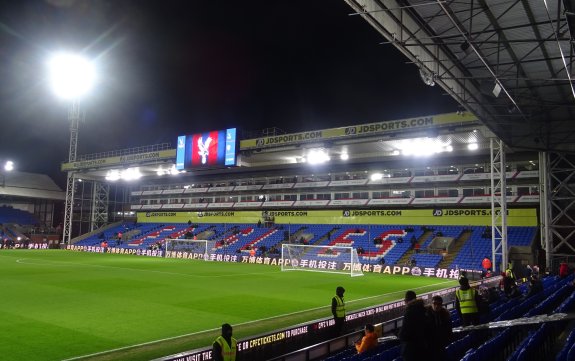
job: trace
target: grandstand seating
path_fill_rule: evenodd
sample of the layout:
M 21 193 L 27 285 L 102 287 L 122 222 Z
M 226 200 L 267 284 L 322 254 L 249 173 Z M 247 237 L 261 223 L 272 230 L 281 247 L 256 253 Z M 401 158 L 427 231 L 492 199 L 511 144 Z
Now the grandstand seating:
M 34 215 L 28 212 L 10 207 L 4 206 L 0 206 L 0 224 L 7 224 L 11 223 L 23 225 L 35 225 L 39 223 L 37 219 L 34 216 Z
M 486 231 L 490 233 L 491 229 L 486 227 L 466 227 L 472 230 L 471 236 L 463 246 L 449 267 L 452 268 L 479 269 L 481 261 L 486 257 L 491 258 L 492 254 L 491 250 L 492 246 L 491 241 L 491 237 L 485 238 L 483 236 Z M 508 227 L 507 239 L 508 247 L 517 246 L 529 246 L 534 239 L 536 232 L 536 227 Z M 495 262 L 499 264 L 501 261 L 499 257 Z
M 573 360 L 575 355 L 575 328 L 573 328 L 565 340 L 564 346 L 559 352 L 556 357 L 556 361 L 562 361 Z M 569 308 L 571 311 L 574 307 L 573 302 L 575 299 L 575 293 L 573 293 L 569 299 L 565 301 L 567 302 L 570 300 L 571 304 Z M 570 358 L 567 357 L 571 354 Z M 564 312 L 563 310 L 559 312 Z
M 364 251 L 359 253 L 361 264 L 380 264 L 383 258 L 385 264 L 397 264 L 404 254 L 412 249 L 411 239 L 420 239 L 425 233 L 419 226 L 411 227 L 395 225 L 307 225 L 303 224 L 277 225 L 270 227 L 258 227 L 252 224 L 201 224 L 194 228 L 186 224 L 169 224 L 144 223 L 140 224 L 124 224 L 107 230 L 100 234 L 93 235 L 77 243 L 77 245 L 92 246 L 101 244 L 102 237 L 108 241 L 109 247 L 117 247 L 137 249 L 147 249 L 155 245 L 162 245 L 167 238 L 184 238 L 188 231 L 196 235 L 201 234 L 207 239 L 216 241 L 216 248 L 212 251 L 218 254 L 248 254 L 251 248 L 255 248 L 257 256 L 270 255 L 269 249 L 281 250 L 281 243 L 297 231 L 298 236 L 291 240 L 297 243 L 303 239 L 305 244 L 327 246 L 350 246 Z M 491 239 L 483 237 L 486 227 L 437 226 L 432 229 L 434 235 L 439 233 L 444 237 L 456 239 L 466 230 L 471 230 L 471 235 L 448 268 L 481 269 L 481 259 L 491 256 Z M 508 227 L 508 246 L 524 246 L 532 243 L 536 231 L 536 227 Z M 443 260 L 441 255 L 428 252 L 428 248 L 434 237 L 423 240 L 421 250 L 412 256 L 416 265 L 422 267 L 436 267 Z M 120 243 L 114 236 L 119 232 L 133 235 Z
M 456 338 L 447 348 L 448 361 L 460 360 L 465 361 L 497 360 L 520 361 L 550 359 L 550 348 L 543 346 L 547 338 L 556 337 L 558 324 L 545 323 L 530 329 L 519 326 L 515 328 L 505 328 L 494 330 L 491 335 L 483 330 L 469 332 L 465 334 L 455 334 Z M 565 313 L 575 310 L 575 288 L 570 284 L 574 279 L 573 275 L 563 280 L 555 276 L 543 278 L 544 288 L 543 293 L 526 298 L 522 297 L 511 299 L 503 298 L 490 304 L 490 316 L 489 321 L 496 321 L 509 320 L 520 317 L 529 317 L 549 313 Z M 365 355 L 357 355 L 354 348 L 348 348 L 326 359 L 330 361 L 385 360 L 399 360 L 399 345 L 386 343 L 379 345 L 375 352 Z M 557 354 L 556 361 L 573 360 L 575 355 L 575 329 L 570 332 L 562 349 Z M 454 327 L 458 326 L 458 320 L 454 319 L 455 313 L 451 310 Z M 526 287 L 522 287 L 523 292 L 527 291 Z

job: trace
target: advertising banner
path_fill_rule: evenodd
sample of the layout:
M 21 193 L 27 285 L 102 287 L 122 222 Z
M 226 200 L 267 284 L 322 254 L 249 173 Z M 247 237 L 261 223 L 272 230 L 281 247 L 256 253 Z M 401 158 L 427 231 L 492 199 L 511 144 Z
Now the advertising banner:
M 195 223 L 256 223 L 265 216 L 274 217 L 275 224 L 350 224 L 355 225 L 359 224 L 378 225 L 449 225 L 472 226 L 491 226 L 491 209 L 468 209 L 434 208 L 435 209 L 381 210 L 305 210 L 241 211 L 209 211 L 187 212 L 137 212 L 138 223 L 185 223 L 189 220 Z M 508 209 L 508 226 L 537 226 L 537 213 L 535 208 L 524 208 L 520 209 Z
M 297 133 L 285 134 L 274 136 L 252 139 L 242 140 L 240 143 L 241 150 L 279 146 L 290 144 L 306 143 L 346 137 L 355 137 L 376 135 L 388 133 L 393 133 L 401 131 L 423 129 L 427 128 L 460 124 L 470 124 L 478 120 L 474 115 L 466 113 L 462 114 L 452 113 L 443 114 L 404 119 L 392 120 L 346 127 L 335 128 Z
M 164 150 L 152 152 L 125 155 L 121 156 L 87 160 L 82 160 L 69 163 L 64 163 L 60 166 L 62 171 L 67 171 L 83 169 L 108 167 L 117 166 L 125 166 L 134 165 L 156 161 L 158 160 L 171 159 L 175 158 L 176 154 L 176 149 L 171 149 L 169 150 Z

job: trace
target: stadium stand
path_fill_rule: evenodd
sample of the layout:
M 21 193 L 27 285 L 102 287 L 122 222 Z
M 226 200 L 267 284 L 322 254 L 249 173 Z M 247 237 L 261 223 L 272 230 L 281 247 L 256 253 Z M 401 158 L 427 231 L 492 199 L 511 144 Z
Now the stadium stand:
M 33 225 L 38 224 L 38 220 L 34 216 L 34 215 L 28 212 L 10 207 L 4 206 L 0 206 L 0 224 L 7 224 L 11 223 L 25 225 Z
M 217 254 L 247 254 L 252 247 L 256 249 L 256 256 L 274 256 L 269 250 L 280 249 L 282 242 L 288 242 L 322 246 L 351 246 L 359 250 L 360 262 L 364 264 L 380 264 L 382 259 L 387 264 L 395 264 L 407 254 L 411 255 L 410 260 L 415 260 L 414 264 L 421 267 L 437 267 L 443 259 L 442 254 L 428 247 L 436 236 L 456 239 L 464 232 L 470 232 L 470 236 L 448 267 L 456 269 L 468 269 L 481 270 L 481 259 L 491 256 L 491 240 L 484 237 L 485 227 L 443 226 L 434 228 L 432 237 L 427 238 L 417 253 L 413 253 L 413 245 L 410 241 L 411 236 L 418 240 L 424 233 L 420 226 L 410 227 L 398 225 L 375 226 L 355 225 L 316 225 L 292 224 L 289 228 L 297 231 L 292 235 L 283 224 L 270 227 L 258 227 L 252 224 L 206 224 L 191 226 L 187 224 L 162 224 L 156 223 L 128 224 L 124 223 L 100 233 L 88 237 L 75 244 L 79 246 L 97 246 L 105 238 L 110 246 L 131 249 L 149 249 L 155 245 L 160 246 L 164 244 L 166 239 L 184 239 L 191 234 L 200 235 L 204 239 L 217 241 L 216 246 L 212 251 Z M 536 227 L 509 227 L 507 243 L 511 246 L 528 246 L 534 241 Z M 118 232 L 122 232 L 122 241 L 117 238 Z
M 486 329 L 467 332 L 460 332 L 455 334 L 456 339 L 447 347 L 448 361 L 455 361 L 506 360 L 510 361 L 549 360 L 554 357 L 552 348 L 553 338 L 557 338 L 559 334 L 565 330 L 569 331 L 565 343 L 556 356 L 555 361 L 571 360 L 575 349 L 575 330 L 569 330 L 565 322 L 554 322 L 531 325 L 514 325 L 491 330 Z M 491 303 L 488 322 L 508 320 L 509 321 L 521 317 L 531 317 L 540 315 L 571 312 L 575 307 L 575 289 L 572 275 L 566 279 L 560 279 L 554 275 L 543 279 L 545 293 L 528 298 L 522 297 L 507 300 L 502 294 L 500 299 Z M 357 355 L 354 348 L 350 347 L 325 359 L 330 361 L 395 360 L 399 358 L 399 348 L 396 341 L 388 341 L 380 344 L 377 349 L 368 355 Z M 451 312 L 454 328 L 460 324 L 452 308 Z
M 444 136 L 451 136 L 456 128 L 461 128 L 460 134 L 472 136 L 482 145 L 480 153 L 458 152 L 458 156 L 434 157 L 424 161 L 406 158 L 399 162 L 391 155 L 376 159 L 359 157 L 354 161 L 331 164 L 329 171 L 311 174 L 309 169 L 295 163 L 278 162 L 278 154 L 296 154 L 301 157 L 301 144 L 295 141 L 293 150 L 261 145 L 256 138 L 252 146 L 243 146 L 241 153 L 244 164 L 230 173 L 214 169 L 207 172 L 192 172 L 168 179 L 158 174 L 157 167 L 166 161 L 150 162 L 147 166 L 134 162 L 149 179 L 129 189 L 128 206 L 138 224 L 126 223 L 89 236 L 73 245 L 98 246 L 104 238 L 111 247 L 137 251 L 163 248 L 168 238 L 208 240 L 213 255 L 242 256 L 241 262 L 256 263 L 253 258 L 245 259 L 255 250 L 256 257 L 279 259 L 283 243 L 328 247 L 350 246 L 356 249 L 360 263 L 369 271 L 393 264 L 414 274 L 450 278 L 462 270 L 481 270 L 481 262 L 485 257 L 492 258 L 491 211 L 491 190 L 489 167 L 493 160 L 488 158 L 489 141 L 473 119 L 467 120 L 459 113 L 449 115 L 446 125 L 456 119 L 458 126 L 436 126 Z M 527 259 L 514 258 L 512 262 L 533 264 L 536 258 L 530 248 L 536 248 L 538 216 L 535 208 L 539 203 L 539 165 L 532 153 L 509 153 L 506 167 L 508 204 L 507 245 L 512 248 L 526 248 Z M 491 318 L 507 319 L 531 312 L 550 312 L 552 305 L 543 304 L 543 298 L 552 298 L 551 285 L 545 284 L 545 293 L 528 299 L 501 299 L 491 304 Z M 367 147 L 387 145 L 386 152 L 392 154 L 396 152 L 397 139 L 382 140 L 379 134 L 364 134 L 360 143 L 340 141 L 347 149 L 357 148 L 355 154 L 367 155 Z M 472 347 L 479 347 L 485 343 L 479 332 L 461 336 L 450 349 L 459 358 L 477 356 L 465 354 Z M 345 261 L 340 255 L 324 248 L 315 252 L 311 246 L 304 251 L 318 258 Z M 362 359 L 398 359 L 398 353 L 391 347 L 373 355 L 363 355 Z M 453 149 L 466 150 L 467 140 L 460 142 L 454 138 Z M 501 268 L 501 257 L 497 254 L 493 264 Z M 494 342 L 482 348 L 485 353 L 495 347 Z M 333 155 L 340 146 L 332 144 L 329 148 Z M 558 302 L 565 294 L 561 292 L 554 296 Z M 459 324 L 458 316 L 453 314 L 454 324 Z M 261 172 L 267 166 L 274 172 Z M 448 275 L 438 271 L 456 271 Z

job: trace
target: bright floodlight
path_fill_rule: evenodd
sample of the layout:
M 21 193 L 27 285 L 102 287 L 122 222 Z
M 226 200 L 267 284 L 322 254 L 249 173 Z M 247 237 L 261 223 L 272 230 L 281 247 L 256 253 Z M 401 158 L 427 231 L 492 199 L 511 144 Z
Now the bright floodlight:
M 436 139 L 424 138 L 426 139 L 420 139 L 406 140 L 401 143 L 398 147 L 403 155 L 408 156 L 420 156 L 422 157 L 431 156 L 435 154 L 446 152 L 453 152 L 453 147 L 448 143 L 444 143 Z
M 476 143 L 469 143 L 467 146 L 469 150 L 477 150 L 478 148 L 478 144 Z
M 329 159 L 331 159 L 327 153 L 322 150 L 312 150 L 308 153 L 307 160 L 309 164 L 319 164 L 324 163 L 331 160 Z
M 6 161 L 4 165 L 4 170 L 7 171 L 12 171 L 14 168 L 14 163 L 11 161 Z
M 77 55 L 64 53 L 60 53 L 53 56 L 49 61 L 50 81 L 53 89 L 56 95 L 64 99 L 70 100 L 79 98 L 86 94 L 91 88 L 95 80 L 95 70 L 93 64 L 89 61 Z

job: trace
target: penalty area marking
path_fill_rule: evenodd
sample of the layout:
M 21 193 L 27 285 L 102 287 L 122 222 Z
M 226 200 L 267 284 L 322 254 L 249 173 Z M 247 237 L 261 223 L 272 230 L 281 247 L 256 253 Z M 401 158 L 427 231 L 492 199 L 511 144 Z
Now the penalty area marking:
M 121 351 L 155 344 L 163 342 L 177 339 L 196 335 L 209 332 L 213 332 L 218 330 L 221 328 L 214 328 L 212 329 L 204 330 L 191 333 L 166 338 L 147 342 L 138 344 L 130 345 L 114 349 L 99 352 L 75 357 L 62 360 L 63 361 L 71 361 L 108 354 Z M 322 306 L 305 310 L 288 313 L 265 318 L 234 324 L 234 328 L 239 326 L 248 325 L 265 321 L 287 317 L 303 313 L 320 310 L 325 308 L 329 308 L 331 306 Z M 379 295 L 371 296 L 349 301 L 347 302 L 348 304 L 368 300 L 373 298 L 389 296 L 398 293 L 407 291 L 409 289 L 404 289 Z M 426 288 L 432 285 L 427 285 L 413 288 L 409 290 L 417 290 Z M 452 282 L 452 280 L 438 283 L 433 285 L 439 285 Z

